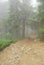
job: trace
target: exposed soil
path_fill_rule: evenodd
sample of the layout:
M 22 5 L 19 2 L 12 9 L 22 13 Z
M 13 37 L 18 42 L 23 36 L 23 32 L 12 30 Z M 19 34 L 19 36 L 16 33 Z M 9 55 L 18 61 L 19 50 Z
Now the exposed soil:
M 0 53 L 0 65 L 44 65 L 44 42 L 36 41 L 37 40 L 34 41 L 28 39 L 20 41 L 15 44 L 11 44 L 10 46 L 6 48 L 1 52 Z

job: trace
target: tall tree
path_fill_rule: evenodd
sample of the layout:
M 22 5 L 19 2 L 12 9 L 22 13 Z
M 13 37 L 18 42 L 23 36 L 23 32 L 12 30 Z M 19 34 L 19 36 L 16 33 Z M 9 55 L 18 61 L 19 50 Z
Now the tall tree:
M 27 20 L 29 17 L 29 15 L 31 19 L 32 7 L 30 5 L 30 0 L 22 0 L 22 2 L 19 0 L 10 0 L 10 20 L 11 22 L 9 23 L 13 23 L 13 25 L 12 29 L 14 30 L 15 29 L 16 34 L 15 32 L 16 37 L 19 37 L 19 35 L 21 32 L 19 31 L 22 29 L 22 36 L 24 39 L 25 35 L 25 24 Z M 11 25 L 12 27 L 12 24 Z M 20 28 L 21 28 L 21 29 L 20 29 Z
M 40 37 L 43 41 L 44 39 L 44 0 L 39 0 L 37 1 L 41 4 L 38 6 L 38 10 L 39 14 L 38 12 L 39 22 L 39 28 L 40 34 L 39 32 L 40 36 Z

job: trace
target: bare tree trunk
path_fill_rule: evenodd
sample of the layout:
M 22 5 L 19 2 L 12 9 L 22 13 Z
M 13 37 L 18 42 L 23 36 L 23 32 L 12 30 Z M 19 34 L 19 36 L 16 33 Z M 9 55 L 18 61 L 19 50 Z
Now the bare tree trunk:
M 23 23 L 23 27 L 22 38 L 25 38 L 25 19 L 24 17 Z

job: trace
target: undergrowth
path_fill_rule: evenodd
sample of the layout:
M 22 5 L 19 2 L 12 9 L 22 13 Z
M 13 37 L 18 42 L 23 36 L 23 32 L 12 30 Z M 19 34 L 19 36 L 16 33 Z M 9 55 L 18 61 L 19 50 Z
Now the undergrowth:
M 16 42 L 18 40 L 1 40 L 0 38 L 0 51 L 1 51 L 5 48 L 11 44 Z

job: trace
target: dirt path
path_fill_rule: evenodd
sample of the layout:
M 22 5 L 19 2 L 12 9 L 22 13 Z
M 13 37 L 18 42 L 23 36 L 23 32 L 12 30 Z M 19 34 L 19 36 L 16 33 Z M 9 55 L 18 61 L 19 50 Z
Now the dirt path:
M 13 44 L 11 45 L 1 52 L 0 53 L 0 65 L 44 65 L 44 43 L 38 41 L 37 43 L 37 41 L 33 42 L 35 41 L 24 40 L 22 41 L 20 41 L 15 44 Z

